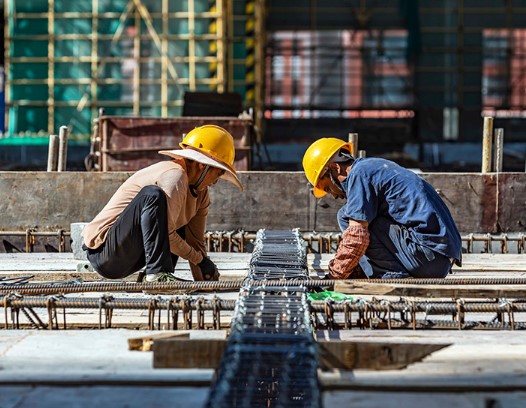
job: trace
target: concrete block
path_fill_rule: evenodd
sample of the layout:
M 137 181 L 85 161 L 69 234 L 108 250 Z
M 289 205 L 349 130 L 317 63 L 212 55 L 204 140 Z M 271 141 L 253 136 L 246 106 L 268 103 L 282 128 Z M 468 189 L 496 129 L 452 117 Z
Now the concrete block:
M 83 241 L 81 233 L 84 228 L 88 223 L 77 222 L 79 223 L 70 223 L 71 239 L 71 246 L 73 254 L 73 259 L 84 260 L 88 261 L 86 255 L 82 248 Z
M 76 267 L 76 271 L 80 273 L 83 272 L 95 272 L 92 266 L 89 261 L 81 261 L 83 262 L 78 262 Z

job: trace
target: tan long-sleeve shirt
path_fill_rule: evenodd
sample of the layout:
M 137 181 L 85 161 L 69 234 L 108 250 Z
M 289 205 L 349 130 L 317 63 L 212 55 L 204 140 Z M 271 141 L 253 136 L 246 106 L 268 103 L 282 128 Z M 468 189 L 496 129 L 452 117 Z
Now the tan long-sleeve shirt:
M 150 185 L 157 185 L 165 192 L 167 199 L 168 230 L 171 252 L 185 259 L 194 264 L 198 264 L 206 254 L 204 239 L 208 210 L 210 203 L 208 189 L 197 193 L 197 198 L 190 193 L 187 174 L 184 160 L 162 161 L 138 171 L 124 182 L 97 216 L 84 228 L 82 233 L 85 245 L 90 248 L 94 249 L 102 245 L 110 228 L 122 212 L 143 187 Z M 185 239 L 181 238 L 175 231 L 185 225 Z

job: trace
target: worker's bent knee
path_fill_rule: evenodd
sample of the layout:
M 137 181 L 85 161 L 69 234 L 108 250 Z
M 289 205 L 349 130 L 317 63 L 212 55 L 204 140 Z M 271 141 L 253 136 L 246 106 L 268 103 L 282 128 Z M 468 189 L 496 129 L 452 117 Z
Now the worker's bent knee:
M 165 199 L 165 194 L 163 190 L 158 186 L 154 185 L 150 185 L 143 187 L 138 194 L 138 196 L 144 196 L 149 197 L 153 199 Z

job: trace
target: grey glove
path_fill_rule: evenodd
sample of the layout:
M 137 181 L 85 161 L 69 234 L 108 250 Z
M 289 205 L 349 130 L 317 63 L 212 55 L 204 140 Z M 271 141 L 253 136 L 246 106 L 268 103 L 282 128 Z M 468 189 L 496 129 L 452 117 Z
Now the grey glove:
M 204 280 L 207 281 L 218 281 L 220 275 L 218 270 L 215 264 L 211 261 L 209 257 L 204 257 L 202 261 L 198 264 L 197 265 L 200 269 Z

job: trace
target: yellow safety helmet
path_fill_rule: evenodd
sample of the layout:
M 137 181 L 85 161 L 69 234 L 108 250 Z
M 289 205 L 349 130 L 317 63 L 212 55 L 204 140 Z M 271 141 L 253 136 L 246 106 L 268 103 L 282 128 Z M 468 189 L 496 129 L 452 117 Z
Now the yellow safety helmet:
M 305 153 L 302 161 L 303 169 L 308 180 L 313 186 L 313 195 L 318 198 L 325 196 L 327 193 L 319 185 L 320 178 L 325 172 L 330 159 L 342 148 L 345 148 L 352 152 L 352 144 L 337 138 L 322 138 L 311 144 Z
M 191 130 L 184 138 L 180 144 L 180 147 L 184 149 L 190 146 L 202 152 L 224 164 L 226 164 L 231 167 L 233 166 L 235 157 L 235 149 L 233 136 L 223 128 L 215 125 L 204 125 Z
M 216 125 L 203 125 L 192 130 L 185 136 L 180 144 L 182 150 L 160 151 L 159 153 L 174 157 L 184 157 L 218 168 L 225 170 L 225 173 L 220 177 L 231 182 L 243 190 L 242 185 L 233 167 L 235 158 L 234 138 L 228 131 L 221 127 Z

